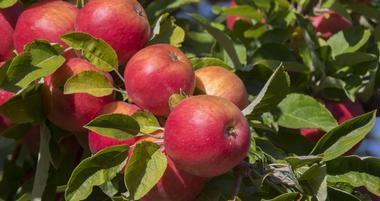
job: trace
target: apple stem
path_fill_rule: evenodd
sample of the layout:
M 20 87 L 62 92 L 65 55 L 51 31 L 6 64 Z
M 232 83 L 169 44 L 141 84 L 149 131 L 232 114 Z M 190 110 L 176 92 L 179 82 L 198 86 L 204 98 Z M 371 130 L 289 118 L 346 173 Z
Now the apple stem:
M 125 82 L 124 78 L 117 69 L 115 69 L 113 70 L 118 77 L 123 81 L 124 84 Z
M 113 88 L 113 90 L 119 92 L 123 94 L 127 94 L 127 92 L 123 90 L 117 88 Z

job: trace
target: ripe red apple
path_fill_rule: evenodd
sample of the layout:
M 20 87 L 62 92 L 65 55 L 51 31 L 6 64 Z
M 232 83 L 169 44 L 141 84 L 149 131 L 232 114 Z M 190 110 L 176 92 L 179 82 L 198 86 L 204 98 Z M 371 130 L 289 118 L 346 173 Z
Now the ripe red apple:
M 89 146 L 92 153 L 95 153 L 107 147 L 124 144 L 131 145 L 137 142 L 137 138 L 135 138 L 124 140 L 118 140 L 110 137 L 104 136 L 92 131 L 90 131 L 88 136 L 89 138 Z M 115 113 L 120 114 L 131 115 L 140 109 L 137 106 L 123 102 L 119 101 L 115 101 L 117 102 L 112 102 L 104 106 L 98 115 L 107 114 L 111 114 Z
M 156 185 L 140 201 L 190 201 L 195 199 L 198 194 L 202 191 L 203 187 L 207 180 L 208 179 L 192 175 L 182 170 L 178 169 L 172 160 L 167 156 L 168 164 L 167 168 L 164 173 L 164 174 Z
M 107 73 L 100 70 L 85 60 L 78 58 L 68 58 L 65 64 L 58 69 L 54 74 L 45 78 L 45 82 L 42 95 L 45 112 L 49 120 L 61 128 L 73 132 L 81 132 L 86 130 L 82 127 L 93 119 L 102 107 L 113 100 L 114 96 L 112 95 L 101 97 L 97 97 L 83 93 L 69 94 L 67 95 L 63 94 L 63 88 L 66 81 L 72 76 L 84 71 L 96 71 L 103 74 L 113 83 L 112 77 Z
M 44 2 L 40 2 L 35 4 L 31 6 L 22 13 L 19 18 L 17 22 L 14 34 L 14 44 L 17 51 L 20 52 L 22 51 L 25 45 L 31 42 L 36 39 L 44 39 L 49 41 L 53 43 L 58 43 L 64 46 L 66 45 L 60 40 L 60 36 L 66 33 L 74 30 L 74 25 L 78 10 L 75 6 L 67 2 L 56 0 L 58 1 Z
M 7 60 L 11 57 L 13 48 L 13 39 L 12 37 L 13 33 L 13 29 L 11 25 L 7 19 L 2 15 L 0 15 L 0 58 L 0 62 L 3 61 Z
M 236 75 L 232 72 L 222 67 L 216 66 L 210 66 L 199 69 L 195 71 L 196 81 L 196 92 L 202 94 L 218 96 L 226 99 L 230 101 L 234 104 L 241 109 L 244 109 L 248 104 L 248 96 L 247 91 L 241 79 Z
M 124 74 L 126 91 L 133 102 L 140 107 L 153 113 L 159 116 L 165 116 L 169 114 L 170 110 L 168 102 L 171 95 L 177 93 L 184 92 L 189 95 L 192 95 L 195 87 L 195 77 L 194 72 L 190 63 L 182 51 L 175 47 L 167 44 L 156 44 L 142 49 L 131 58 L 126 66 Z
M 91 0 L 80 10 L 75 25 L 76 31 L 87 32 L 95 37 L 103 39 L 115 49 L 121 63 L 125 63 L 128 59 L 145 45 L 150 36 L 150 26 L 143 7 L 135 0 Z
M 326 100 L 321 100 L 330 111 L 339 124 L 341 124 L 344 122 L 364 113 L 364 111 L 360 103 L 356 102 L 354 103 L 348 100 L 338 102 Z M 325 133 L 322 131 L 318 129 L 310 128 L 302 128 L 304 129 L 300 129 L 300 133 L 311 141 L 316 143 Z M 352 151 L 351 149 L 348 154 L 352 153 L 355 151 L 355 147 Z
M 343 16 L 342 16 L 337 13 L 330 10 L 328 10 L 317 16 L 314 16 L 310 17 L 311 22 L 317 33 L 317 35 L 326 40 L 336 33 L 342 30 L 352 27 L 352 22 Z
M 247 121 L 239 109 L 232 103 L 226 99 L 214 96 L 203 95 L 201 96 L 194 96 L 184 100 L 177 105 L 168 117 L 165 127 L 164 142 L 166 152 L 170 158 L 172 158 L 177 167 L 191 174 L 203 177 L 212 177 L 220 175 L 230 170 L 241 162 L 245 157 L 249 148 L 250 142 L 250 131 Z

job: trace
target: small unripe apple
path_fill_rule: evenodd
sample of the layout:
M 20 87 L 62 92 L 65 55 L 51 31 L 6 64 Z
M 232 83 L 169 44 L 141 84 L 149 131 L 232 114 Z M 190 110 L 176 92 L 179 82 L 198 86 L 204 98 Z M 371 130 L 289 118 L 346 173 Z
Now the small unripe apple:
M 348 100 L 338 102 L 326 100 L 321 100 L 332 114 L 339 124 L 341 124 L 346 121 L 351 119 L 364 113 L 364 111 L 360 103 L 356 102 L 354 103 Z M 318 129 L 310 128 L 302 128 L 304 129 L 300 129 L 300 133 L 307 138 L 313 142 L 318 142 L 321 137 L 326 133 Z M 354 150 L 350 150 L 348 154 L 352 153 L 354 152 L 356 148 L 352 149 Z
M 110 137 L 104 136 L 92 131 L 90 131 L 88 136 L 89 138 L 89 146 L 92 153 L 96 153 L 101 150 L 107 147 L 124 144 L 131 145 L 132 145 L 137 142 L 137 138 L 133 138 L 125 140 L 118 140 Z M 112 102 L 104 106 L 98 115 L 109 114 L 120 114 L 131 115 L 140 109 L 135 105 L 126 103 L 127 102 L 115 101 L 117 102 Z
M 232 72 L 222 67 L 216 66 L 210 66 L 208 67 L 204 67 L 195 71 L 196 81 L 196 93 L 200 93 L 202 94 L 218 96 L 227 99 L 233 103 L 242 110 L 248 105 L 248 96 L 247 91 L 241 79 L 236 75 Z
M 105 105 L 112 101 L 114 97 L 113 94 L 108 96 L 101 97 L 97 97 L 84 93 L 78 93 L 65 95 L 63 92 L 64 83 L 71 77 L 84 71 L 95 71 L 104 75 L 109 81 L 113 83 L 112 77 L 107 73 L 100 70 L 85 60 L 78 58 L 68 58 L 65 64 L 62 66 L 54 73 L 50 76 L 46 77 L 42 95 L 45 112 L 49 120 L 62 129 L 74 132 L 82 132 L 87 131 L 82 127 L 93 119 L 102 108 Z
M 150 26 L 143 7 L 135 0 L 90 0 L 79 12 L 75 25 L 76 31 L 86 32 L 109 43 L 115 50 L 121 63 L 125 63 L 128 59 L 145 45 L 150 36 Z
M 3 15 L 0 15 L 0 58 L 0 62 L 3 61 L 7 60 L 11 57 L 13 48 L 13 29 L 11 25 Z
M 324 12 L 317 16 L 314 16 L 310 17 L 311 22 L 317 33 L 317 35 L 326 40 L 336 33 L 342 30 L 352 27 L 352 22 L 343 16 L 337 13 L 330 10 Z
M 180 169 L 184 170 L 191 174 L 203 177 L 212 177 L 220 175 L 230 170 L 241 162 L 246 156 L 250 143 L 250 130 L 247 121 L 238 107 L 226 99 L 214 96 L 203 95 L 201 96 L 195 96 L 185 99 L 176 106 L 169 116 L 165 125 L 164 142 L 166 153 Z
M 26 9 L 20 16 L 17 22 L 13 37 L 15 47 L 18 52 L 22 51 L 25 45 L 31 42 L 36 39 L 44 39 L 50 42 L 65 45 L 60 39 L 61 35 L 74 30 L 74 25 L 78 10 L 75 6 L 67 2 L 56 0 L 58 1 L 54 1 L 40 2 L 35 4 Z
M 159 181 L 140 201 L 191 201 L 195 199 L 198 194 L 202 191 L 203 187 L 207 180 L 208 179 L 192 175 L 182 170 L 178 169 L 172 160 L 168 156 L 167 158 L 168 164 L 164 174 Z
M 170 96 L 174 94 L 183 92 L 188 95 L 192 95 L 195 87 L 195 77 L 194 72 L 190 63 L 182 51 L 175 47 L 167 44 L 157 44 L 145 48 L 136 53 L 129 61 L 125 69 L 124 75 L 126 91 L 133 102 L 141 108 L 149 111 L 159 116 L 166 116 L 170 113 L 169 100 Z

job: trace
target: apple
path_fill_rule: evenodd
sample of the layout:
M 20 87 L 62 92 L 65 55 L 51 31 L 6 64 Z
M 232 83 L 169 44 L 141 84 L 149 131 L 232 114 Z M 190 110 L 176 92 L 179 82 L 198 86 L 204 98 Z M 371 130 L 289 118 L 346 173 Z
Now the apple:
M 216 66 L 207 66 L 209 67 L 204 67 L 195 71 L 196 81 L 196 90 L 195 88 L 196 93 L 218 96 L 227 99 L 233 103 L 242 110 L 249 104 L 247 91 L 241 79 L 236 75 L 232 72 L 222 67 Z
M 115 50 L 118 56 L 120 63 L 124 63 L 134 54 L 143 47 L 150 37 L 150 25 L 143 7 L 135 0 L 90 0 L 79 12 L 75 25 L 76 31 L 86 32 L 109 43 Z
M 72 76 L 84 71 L 96 71 L 106 76 L 109 81 L 113 83 L 112 77 L 107 73 L 100 70 L 96 67 L 83 59 L 77 58 L 68 58 L 65 64 L 58 69 L 55 73 L 45 78 L 45 82 L 42 95 L 43 97 L 43 103 L 45 112 L 49 120 L 60 128 L 73 132 L 83 132 L 87 131 L 82 127 L 93 119 L 102 108 L 105 105 L 114 100 L 114 94 L 102 97 L 97 97 L 84 93 L 69 94 L 65 95 L 63 92 L 63 88 L 66 81 Z
M 131 145 L 132 145 L 137 142 L 137 138 L 133 138 L 124 140 L 118 140 L 110 137 L 104 136 L 92 131 L 90 131 L 88 136 L 89 140 L 89 146 L 92 153 L 96 153 L 101 150 L 107 147 L 124 144 Z M 131 115 L 140 109 L 138 107 L 134 105 L 119 101 L 115 101 L 117 102 L 112 102 L 106 105 L 102 108 L 98 114 L 98 115 L 107 114 L 111 114 L 115 113 L 120 114 Z
M 343 16 L 342 16 L 337 13 L 330 10 L 324 12 L 317 16 L 314 16 L 310 17 L 311 22 L 317 33 L 317 35 L 326 40 L 336 33 L 342 30 L 352 27 L 352 22 Z
M 3 61 L 7 60 L 11 57 L 13 48 L 13 32 L 14 32 L 12 27 L 8 20 L 2 15 L 0 15 L 0 37 L 1 35 L 0 44 L 0 62 Z
M 13 37 L 15 47 L 18 52 L 22 51 L 25 45 L 31 42 L 36 39 L 44 39 L 50 42 L 60 44 L 66 47 L 62 40 L 61 42 L 60 36 L 66 33 L 74 30 L 74 25 L 78 10 L 75 6 L 67 2 L 57 0 L 57 1 L 45 1 L 34 4 L 24 11 L 20 16 L 17 22 Z
M 179 168 L 186 171 L 191 174 L 203 177 L 212 177 L 220 175 L 230 170 L 241 162 L 245 157 L 250 145 L 250 130 L 247 121 L 239 109 L 231 102 L 221 97 L 205 95 L 189 97 L 179 103 L 174 109 L 168 117 L 165 127 L 164 138 L 165 149 L 167 154 Z
M 168 164 L 166 169 L 163 175 L 159 181 L 140 201 L 190 201 L 195 199 L 198 194 L 202 191 L 203 187 L 207 180 L 206 178 L 195 176 L 188 173 L 177 168 L 174 162 L 168 157 L 167 158 Z
M 355 102 L 355 103 L 348 100 L 343 101 L 339 102 L 331 101 L 323 99 L 324 100 L 321 100 L 330 111 L 339 124 L 341 124 L 344 122 L 364 113 L 364 110 L 359 102 Z M 302 128 L 301 130 L 300 128 L 300 133 L 311 141 L 315 143 L 319 141 L 319 140 L 325 133 L 322 131 L 318 129 L 312 128 Z M 355 152 L 356 148 L 354 148 L 347 153 L 349 154 Z
M 183 92 L 188 95 L 192 95 L 195 87 L 195 77 L 194 72 L 190 63 L 182 51 L 175 47 L 167 44 L 156 44 L 145 48 L 136 53 L 129 61 L 124 71 L 125 87 L 129 97 L 133 102 L 141 108 L 149 111 L 158 116 L 166 116 L 170 113 L 169 100 L 170 96 L 174 94 Z

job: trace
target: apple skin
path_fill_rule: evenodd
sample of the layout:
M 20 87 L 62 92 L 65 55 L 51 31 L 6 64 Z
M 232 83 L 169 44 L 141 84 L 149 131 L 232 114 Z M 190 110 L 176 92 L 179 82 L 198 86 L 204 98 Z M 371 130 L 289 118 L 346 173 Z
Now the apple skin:
M 144 10 L 142 6 L 135 0 L 90 0 L 79 12 L 75 25 L 76 31 L 86 32 L 109 43 L 115 50 L 119 58 L 119 62 L 123 64 L 134 54 L 143 47 L 150 37 L 150 25 Z
M 66 47 L 62 40 L 61 42 L 60 36 L 66 33 L 74 30 L 74 25 L 78 10 L 75 6 L 67 2 L 56 0 L 58 1 L 54 1 L 40 2 L 35 4 L 31 6 L 22 13 L 19 18 L 17 22 L 13 37 L 15 47 L 18 52 L 22 51 L 25 45 L 31 42 L 36 39 L 44 39 L 50 42 L 60 44 Z
M 166 152 L 171 159 L 176 163 L 177 167 L 191 174 L 203 177 L 212 177 L 220 175 L 230 170 L 241 162 L 245 157 L 250 145 L 250 130 L 247 121 L 239 109 L 234 104 L 227 100 L 216 96 L 201 95 L 188 98 L 179 103 L 170 114 L 165 125 L 164 142 Z
M 326 40 L 336 33 L 342 30 L 352 27 L 352 22 L 343 16 L 342 16 L 337 13 L 330 10 L 329 10 L 317 16 L 314 16 L 310 17 L 311 22 L 317 33 L 317 35 Z
M 0 15 L 0 34 L 1 38 L 0 43 L 0 62 L 3 61 L 7 60 L 11 57 L 13 48 L 13 35 L 14 31 L 9 21 L 2 15 Z
M 348 100 L 343 101 L 339 102 L 331 101 L 324 99 L 320 101 L 323 102 L 327 108 L 332 114 L 339 124 L 341 124 L 348 120 L 349 120 L 364 113 L 364 109 L 363 109 L 361 104 L 357 102 L 354 103 Z M 311 141 L 315 143 L 319 141 L 319 139 L 326 133 L 318 129 L 312 128 L 302 128 L 301 130 L 300 128 L 300 133 Z M 357 147 L 355 147 L 351 150 L 346 154 L 353 154 L 355 151 Z
M 65 95 L 63 92 L 63 87 L 66 81 L 72 76 L 84 71 L 96 71 L 106 76 L 109 81 L 113 83 L 112 77 L 107 73 L 100 70 L 96 67 L 86 61 L 86 60 L 78 58 L 68 58 L 65 64 L 58 69 L 55 73 L 45 78 L 45 83 L 42 93 L 44 109 L 48 119 L 60 128 L 73 132 L 83 132 L 87 131 L 82 127 L 92 120 L 103 106 L 113 101 L 114 97 L 114 94 L 102 97 L 97 97 L 84 93 L 78 93 Z
M 88 134 L 89 142 L 90 152 L 95 153 L 107 147 L 118 145 L 126 144 L 127 145 L 132 145 L 137 142 L 137 138 L 133 138 L 125 140 L 118 140 L 110 137 L 104 136 L 92 131 L 89 131 L 89 136 Z M 117 102 L 112 102 L 104 106 L 98 115 L 108 114 L 112 114 L 115 113 L 120 114 L 131 115 L 140 109 L 140 108 L 134 105 L 119 101 L 115 101 Z
M 207 180 L 208 179 L 192 175 L 182 170 L 178 169 L 172 160 L 168 156 L 167 158 L 168 164 L 167 168 L 164 173 L 164 174 L 159 181 L 140 201 L 191 201 L 195 199 L 197 195 L 201 192 Z
M 126 91 L 133 102 L 141 108 L 149 111 L 158 116 L 167 116 L 170 112 L 170 108 L 168 103 L 170 96 L 177 93 L 184 92 L 188 95 L 192 95 L 195 87 L 195 75 L 190 63 L 182 51 L 175 47 L 167 44 L 155 44 L 139 51 L 131 58 L 126 66 L 124 73 Z
M 204 67 L 195 71 L 196 81 L 196 93 L 199 93 L 209 95 L 218 96 L 227 99 L 233 103 L 242 110 L 249 104 L 247 91 L 241 79 L 236 75 L 232 72 L 222 67 L 216 66 L 207 66 L 209 67 Z

